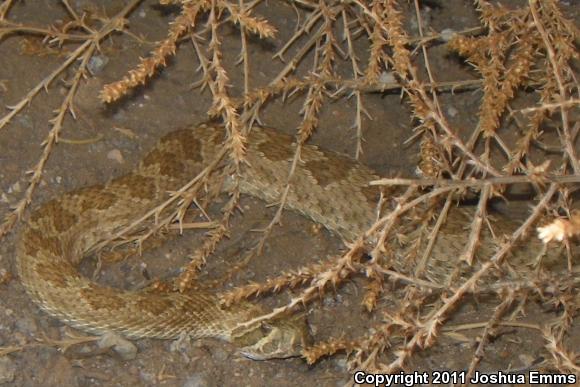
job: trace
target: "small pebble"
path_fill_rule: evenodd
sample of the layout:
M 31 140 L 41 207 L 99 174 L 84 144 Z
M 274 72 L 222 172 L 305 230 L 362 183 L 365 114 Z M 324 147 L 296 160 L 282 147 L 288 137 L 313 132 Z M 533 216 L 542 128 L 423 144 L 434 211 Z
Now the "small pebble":
M 440 34 L 442 40 L 446 42 L 450 41 L 456 33 L 453 29 L 448 28 L 443 30 L 442 30 Z
M 151 385 L 155 383 L 156 379 L 156 375 L 153 373 L 146 370 L 139 370 L 139 375 L 141 379 L 149 385 Z
M 337 295 L 329 295 L 323 298 L 323 305 L 326 307 L 334 307 L 343 304 L 343 297 L 339 294 L 335 294 Z
M 17 193 L 21 191 L 21 186 L 19 180 L 12 185 L 12 186 L 8 188 L 8 192 L 9 194 L 15 192 L 13 193 Z
M 114 150 L 109 151 L 107 155 L 107 158 L 114 161 L 119 162 L 117 163 L 122 164 L 124 163 L 124 159 L 121 152 L 117 149 L 112 149 Z
M 92 74 L 97 74 L 101 72 L 101 71 L 108 62 L 109 61 L 108 57 L 101 55 L 95 55 L 91 57 L 87 66 L 89 70 Z
M 342 356 L 341 357 L 337 357 L 334 363 L 336 370 L 341 373 L 344 373 L 348 372 L 348 363 L 346 357 Z
M 116 353 L 120 355 L 123 360 L 131 360 L 135 359 L 137 352 L 137 347 L 132 343 L 116 334 L 109 332 L 110 333 L 105 333 L 97 343 L 99 348 L 112 348 Z
M 455 107 L 451 106 L 447 108 L 447 112 L 450 117 L 454 118 L 458 114 L 458 110 Z
M 212 354 L 213 358 L 218 362 L 223 362 L 227 360 L 229 356 L 229 352 L 228 352 L 223 349 L 219 347 L 215 347 L 217 348 L 213 349 Z
M 379 82 L 387 84 L 396 83 L 396 80 L 393 72 L 388 71 L 390 72 L 382 72 L 379 78 Z

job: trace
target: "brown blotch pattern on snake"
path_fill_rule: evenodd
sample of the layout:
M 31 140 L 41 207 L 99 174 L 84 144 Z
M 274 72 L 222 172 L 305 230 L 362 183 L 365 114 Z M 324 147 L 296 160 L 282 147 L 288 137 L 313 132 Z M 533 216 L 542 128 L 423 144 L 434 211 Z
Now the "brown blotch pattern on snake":
M 131 174 L 123 176 L 113 179 L 108 187 L 107 187 L 110 192 L 116 192 L 119 186 L 124 187 L 132 197 L 142 199 L 149 199 L 155 196 L 157 191 L 155 183 L 152 179 L 143 176 Z
M 124 299 L 119 296 L 116 292 L 108 288 L 97 286 L 93 284 L 89 284 L 79 290 L 83 300 L 89 304 L 92 308 L 97 310 L 102 309 L 120 309 L 125 307 L 126 303 Z
M 40 261 L 35 263 L 35 268 L 39 274 L 41 273 L 42 278 L 53 286 L 59 288 L 66 288 L 68 285 L 68 281 L 72 279 L 79 279 L 80 277 L 77 272 L 75 268 L 70 265 L 55 264 L 51 262 L 46 262 Z

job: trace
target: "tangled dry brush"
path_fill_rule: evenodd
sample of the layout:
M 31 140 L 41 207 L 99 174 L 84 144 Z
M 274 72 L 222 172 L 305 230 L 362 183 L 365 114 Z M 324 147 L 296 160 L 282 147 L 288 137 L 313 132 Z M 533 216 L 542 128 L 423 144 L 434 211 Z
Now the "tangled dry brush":
M 338 99 L 352 99 L 356 106 L 352 121 L 357 140 L 356 158 L 362 151 L 366 94 L 390 91 L 400 92 L 404 103 L 411 107 L 414 128 L 409 140 L 422 144 L 417 178 L 392 178 L 371 182 L 397 198 L 393 207 L 341 254 L 260 282 L 239 287 L 224 295 L 225 303 L 293 288 L 294 298 L 262 319 L 307 308 L 327 292 L 341 292 L 342 283 L 355 279 L 363 286 L 362 309 L 380 317 L 370 331 L 353 332 L 318 342 L 303 352 L 309 364 L 339 352 L 347 352 L 349 368 L 394 372 L 403 368 L 415 354 L 436 344 L 443 333 L 455 329 L 445 324 L 469 294 L 484 297 L 493 309 L 490 318 L 474 322 L 467 329 L 480 329 L 469 370 L 473 372 L 485 354 L 486 346 L 501 325 L 536 330 L 543 336 L 545 350 L 550 356 L 545 368 L 580 374 L 578 355 L 567 344 L 570 329 L 577 323 L 579 272 L 572 241 L 580 231 L 580 214 L 574 210 L 580 176 L 578 111 L 580 98 L 574 66 L 578 66 L 578 27 L 563 15 L 556 0 L 531 0 L 518 8 L 483 0 L 473 1 L 480 23 L 460 31 L 435 31 L 424 28 L 420 1 L 320 0 L 287 0 L 297 14 L 295 33 L 280 46 L 275 56 L 286 64 L 281 71 L 270 78 L 266 87 L 251 86 L 251 59 L 248 49 L 251 39 L 271 40 L 278 33 L 275 21 L 258 16 L 265 5 L 262 0 L 163 0 L 162 6 L 180 7 L 164 38 L 125 76 L 100 90 L 101 102 L 108 104 L 130 96 L 132 90 L 147 83 L 165 68 L 168 58 L 187 43 L 193 50 L 200 72 L 191 75 L 199 87 L 208 89 L 213 100 L 207 116 L 222 120 L 228 133 L 223 155 L 231 174 L 243 166 L 247 129 L 257 121 L 266 102 L 287 97 L 304 100 L 296 133 L 297 144 L 303 144 L 318 127 L 322 106 Z M 90 74 L 87 67 L 91 57 L 121 33 L 129 33 L 128 16 L 143 5 L 141 0 L 132 0 L 113 17 L 78 12 L 66 0 L 62 0 L 70 21 L 45 28 L 12 23 L 9 15 L 14 2 L 9 0 L 0 5 L 0 40 L 9 35 L 41 36 L 43 50 L 67 50 L 61 65 L 0 117 L 0 129 L 17 116 L 44 88 L 49 90 L 54 81 L 66 77 L 70 85 L 51 121 L 40 159 L 31 169 L 27 190 L 0 228 L 0 235 L 5 235 L 25 212 L 43 175 L 45 164 L 57 142 L 66 116 L 74 116 L 74 99 L 79 86 Z M 492 198 L 501 197 L 517 182 L 532 185 L 534 205 L 513 235 L 497 236 L 493 254 L 454 285 L 429 282 L 418 268 L 412 276 L 399 273 L 389 264 L 388 245 L 405 243 L 410 259 L 425 263 L 433 245 L 419 240 L 434 240 L 448 213 L 462 197 L 477 201 L 464 250 L 457 259 L 475 266 L 480 236 L 488 226 L 486 206 Z M 547 249 L 564 248 L 567 261 L 561 274 L 542 269 L 512 268 L 533 273 L 520 281 L 489 282 L 491 272 L 506 267 L 510 252 L 521 238 L 537 238 L 537 226 Z M 223 218 L 210 230 L 204 243 L 174 285 L 182 290 L 191 286 L 200 269 L 226 233 L 240 194 L 234 188 L 223 210 Z M 180 223 L 188 205 L 197 200 L 211 167 L 150 214 L 158 219 L 154 227 L 138 237 L 139 241 L 171 224 Z M 468 90 L 481 93 L 476 125 L 458 128 L 449 123 L 440 95 Z M 443 45 L 477 76 L 470 80 L 439 82 L 430 64 L 429 47 Z M 531 298 L 551 307 L 557 318 L 537 324 L 517 323 Z M 223 64 L 223 24 L 236 26 L 240 53 L 236 67 Z M 394 306 L 387 306 L 382 299 L 396 287 L 399 297 Z M 231 86 L 232 71 L 242 72 L 243 84 Z M 261 245 L 282 214 L 280 209 L 265 232 Z M 407 227 L 421 228 L 405 240 L 401 235 Z M 176 211 L 161 211 L 177 200 L 181 203 Z M 409 23 L 414 23 L 418 35 L 410 36 Z M 509 131 L 511 140 L 502 137 Z

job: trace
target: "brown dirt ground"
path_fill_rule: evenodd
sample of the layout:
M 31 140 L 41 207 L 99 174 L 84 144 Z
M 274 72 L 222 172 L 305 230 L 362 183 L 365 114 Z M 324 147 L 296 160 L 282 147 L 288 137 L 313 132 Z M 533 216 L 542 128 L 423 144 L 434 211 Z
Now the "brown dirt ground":
M 102 106 L 95 97 L 101 85 L 119 78 L 152 48 L 151 44 L 140 44 L 129 36 L 118 36 L 104 43 L 99 59 L 108 61 L 94 76 L 82 85 L 76 100 L 78 119 L 66 121 L 62 137 L 68 139 L 89 139 L 102 136 L 101 140 L 87 144 L 60 143 L 54 150 L 46 167 L 41 186 L 35 194 L 33 206 L 66 191 L 106 180 L 129 170 L 162 135 L 176 128 L 205 120 L 210 101 L 210 94 L 189 87 L 198 77 L 191 45 L 184 43 L 163 72 L 131 97 L 111 107 Z M 135 342 L 139 352 L 134 360 L 124 361 L 113 353 L 94 354 L 94 344 L 83 344 L 64 354 L 52 348 L 41 346 L 8 355 L 0 366 L 5 372 L 14 371 L 14 377 L 5 385 L 26 386 L 121 386 L 314 385 L 329 386 L 342 385 L 350 380 L 342 354 L 308 367 L 301 359 L 257 362 L 240 357 L 232 345 L 213 340 L 179 343 L 157 340 L 140 340 Z M 0 209 L 0 217 L 7 214 L 26 186 L 25 171 L 35 164 L 41 152 L 40 143 L 47 133 L 52 112 L 59 105 L 67 85 L 58 81 L 47 93 L 42 93 L 0 133 L 0 194 L 4 194 Z M 364 94 L 364 105 L 374 119 L 364 118 L 365 138 L 363 161 L 385 175 L 411 176 L 417 162 L 417 146 L 404 147 L 403 143 L 411 134 L 410 112 L 397 94 Z M 277 227 L 268 241 L 264 254 L 252 262 L 249 269 L 235 277 L 229 286 L 262 279 L 336 253 L 342 248 L 340 240 L 327 232 L 315 232 L 313 224 L 294 214 L 285 213 L 282 226 Z M 29 299 L 16 278 L 0 286 L 0 346 L 31 344 L 44 337 L 55 339 L 63 337 L 65 327 L 39 310 Z M 131 288 L 145 281 L 143 267 L 153 279 L 171 277 L 200 243 L 200 233 L 189 232 L 183 237 L 174 239 L 159 248 L 117 264 L 105 266 L 99 274 L 100 280 L 113 286 Z M 63 60 L 55 55 L 40 56 L 20 54 L 19 49 L 23 36 L 11 36 L 0 43 L 0 79 L 5 87 L 0 93 L 0 104 L 13 105 Z M 314 309 L 309 318 L 315 336 L 320 339 L 342 335 L 356 337 L 379 317 L 366 315 L 357 304 L 361 293 L 356 280 L 344 285 L 338 295 L 328 294 Z M 230 238 L 222 243 L 204 270 L 204 278 L 217 278 L 260 237 L 252 230 L 265 226 L 273 216 L 275 208 L 265 208 L 262 202 L 245 197 L 240 202 L 245 214 L 235 217 Z M 260 6 L 256 12 L 269 19 L 279 30 L 277 37 L 267 42 L 250 39 L 252 86 L 264 85 L 284 64 L 270 57 L 291 36 L 295 23 L 295 13 L 287 3 L 271 1 Z M 546 354 L 536 331 L 505 329 L 489 346 L 479 369 L 500 370 L 523 368 Z M 353 121 L 355 105 L 352 100 L 342 99 L 326 104 L 322 112 L 320 127 L 311 140 L 325 148 L 351 154 L 355 151 L 354 132 L 348 128 Z M 410 370 L 464 369 L 471 359 L 476 332 L 465 331 L 466 342 L 443 335 L 440 345 L 415 357 Z M 423 18 L 433 30 L 461 29 L 479 24 L 471 1 L 452 0 L 444 2 L 428 2 L 432 6 L 423 8 Z M 148 0 L 130 18 L 130 30 L 151 42 L 163 38 L 174 13 L 163 13 Z M 10 15 L 11 20 L 27 24 L 48 25 L 66 16 L 58 1 L 46 0 L 33 2 L 17 2 Z M 441 95 L 441 102 L 455 127 L 474 127 L 480 92 Z M 290 133 L 298 124 L 301 99 L 295 98 L 283 103 L 278 100 L 270 103 L 261 115 L 263 123 Z M 439 81 L 472 79 L 475 74 L 441 46 L 429 49 L 434 73 Z M 0 268 L 16 275 L 14 263 L 14 243 L 20 226 L 0 244 Z M 237 30 L 227 26 L 223 28 L 225 63 L 233 63 L 239 51 Z M 452 323 L 480 321 L 490 312 L 474 301 L 467 301 L 460 318 Z M 539 305 L 528 310 L 527 321 L 549 318 Z M 102 6 L 110 16 L 121 7 L 120 2 L 105 1 Z M 241 85 L 241 70 L 230 66 L 233 86 Z M 576 323 L 570 345 L 580 348 L 580 329 Z M 578 10 L 563 2 L 562 9 L 577 20 Z M 132 139 L 114 128 L 127 128 L 137 136 Z M 110 159 L 111 151 L 120 152 L 122 160 Z M 365 51 L 367 42 L 357 41 L 358 48 Z M 76 1 L 73 5 L 81 7 L 92 2 Z M 408 30 L 416 34 L 416 27 L 411 25 Z

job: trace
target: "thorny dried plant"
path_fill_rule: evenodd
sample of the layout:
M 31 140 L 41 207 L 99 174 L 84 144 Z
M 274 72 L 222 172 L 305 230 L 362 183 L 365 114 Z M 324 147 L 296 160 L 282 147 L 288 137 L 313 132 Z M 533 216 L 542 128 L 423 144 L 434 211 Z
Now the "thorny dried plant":
M 342 283 L 357 277 L 364 284 L 363 309 L 383 318 L 372 330 L 326 339 L 303 351 L 310 365 L 324 356 L 347 351 L 349 368 L 390 373 L 404 368 L 414 354 L 435 344 L 442 333 L 451 328 L 444 325 L 468 294 L 493 294 L 498 302 L 490 319 L 472 324 L 482 329 L 469 369 L 470 374 L 478 366 L 497 327 L 513 323 L 529 298 L 535 296 L 554 309 L 559 317 L 539 329 L 543 334 L 547 351 L 553 357 L 544 367 L 579 374 L 578 356 L 564 342 L 578 315 L 578 265 L 570 250 L 570 240 L 580 233 L 579 213 L 571 211 L 580 178 L 578 148 L 580 125 L 574 123 L 580 103 L 578 84 L 572 63 L 578 60 L 578 27 L 564 17 L 555 0 L 529 0 L 528 4 L 516 9 L 482 0 L 474 0 L 481 24 L 455 33 L 425 31 L 419 2 L 377 1 L 288 0 L 299 16 L 295 32 L 274 55 L 287 65 L 263 87 L 251 88 L 250 79 L 249 35 L 268 40 L 278 32 L 274 22 L 256 15 L 262 1 L 194 0 L 159 0 L 162 5 L 178 5 L 181 13 L 169 24 L 167 35 L 139 64 L 118 81 L 104 87 L 99 97 L 107 104 L 128 96 L 131 90 L 146 83 L 158 73 L 185 40 L 192 44 L 202 77 L 197 86 L 209 89 L 213 101 L 208 116 L 222 119 L 228 132 L 222 152 L 212 165 L 148 215 L 114 237 L 120 238 L 148 218 L 155 218 L 155 225 L 136 239 L 140 241 L 173 222 L 182 227 L 185 209 L 197 201 L 221 159 L 230 161 L 224 172 L 237 176 L 244 159 L 246 136 L 268 100 L 303 95 L 302 119 L 296 128 L 297 147 L 288 182 L 300 157 L 300 148 L 319 125 L 321 108 L 331 100 L 353 97 L 356 107 L 353 123 L 357 141 L 355 152 L 357 159 L 363 150 L 363 116 L 371 116 L 364 105 L 365 93 L 399 89 L 412 110 L 415 126 L 413 140 L 420 137 L 422 158 L 418 166 L 420 179 L 381 179 L 371 184 L 386 187 L 407 186 L 394 200 L 396 207 L 382 217 L 360 238 L 348 245 L 345 253 L 262 281 L 237 288 L 223 296 L 228 303 L 259 295 L 293 288 L 296 292 L 291 301 L 256 320 L 263 320 L 301 308 L 330 292 L 340 292 Z M 79 85 L 87 76 L 87 61 L 113 32 L 127 32 L 128 16 L 142 1 L 133 0 L 115 16 L 98 20 L 97 27 L 88 25 L 86 15 L 79 15 L 66 0 L 61 0 L 72 20 L 62 25 L 43 28 L 14 24 L 9 17 L 13 0 L 0 4 L 0 40 L 9 34 L 40 35 L 46 48 L 73 47 L 59 66 L 0 118 L 0 130 L 43 90 L 74 68 L 69 90 L 56 111 L 39 160 L 32 170 L 26 192 L 0 228 L 0 235 L 5 235 L 24 213 L 41 178 L 47 160 L 58 139 L 66 115 L 75 116 L 73 101 Z M 514 183 L 528 183 L 534 186 L 537 203 L 517 230 L 496 243 L 493 254 L 465 279 L 439 284 L 427 280 L 422 272 L 434 244 L 421 242 L 421 238 L 434 241 L 454 203 L 463 196 L 479 197 L 461 259 L 471 265 L 478 252 L 482 230 L 487 227 L 487 203 Z M 533 280 L 486 284 L 486 274 L 505 264 L 505 258 L 521 238 L 530 234 L 540 218 L 554 219 L 537 230 L 543 242 L 563 243 L 568 251 L 568 275 L 557 279 L 556 273 L 538 271 Z M 481 91 L 477 126 L 461 131 L 450 123 L 439 100 L 440 94 L 465 89 Z M 239 191 L 235 183 L 221 219 L 175 284 L 180 291 L 190 287 L 200 268 L 228 231 L 228 223 L 237 206 Z M 481 79 L 442 83 L 432 71 L 427 48 L 441 43 L 471 66 Z M 229 23 L 238 27 L 243 86 L 240 91 L 230 85 L 231 76 L 223 62 L 221 25 Z M 420 261 L 413 277 L 393 270 L 387 252 L 400 242 Z M 385 291 L 395 283 L 400 285 L 402 295 L 394 307 L 387 307 Z M 281 215 L 289 185 L 280 200 L 279 209 L 256 249 L 256 254 Z M 557 149 L 551 161 L 535 165 L 532 152 Z M 512 107 L 523 89 L 529 93 L 525 107 Z M 557 130 L 551 130 L 549 138 L 560 142 L 554 148 L 545 144 L 546 133 L 556 120 Z M 403 238 L 402 234 L 411 221 L 422 231 Z M 369 39 L 367 54 L 355 50 L 355 41 Z M 503 127 L 515 132 L 516 140 L 508 142 L 501 136 Z M 406 27 L 413 17 L 420 36 L 410 36 Z M 417 206 L 427 210 L 427 217 L 419 218 Z M 345 62 L 351 77 L 344 77 Z

